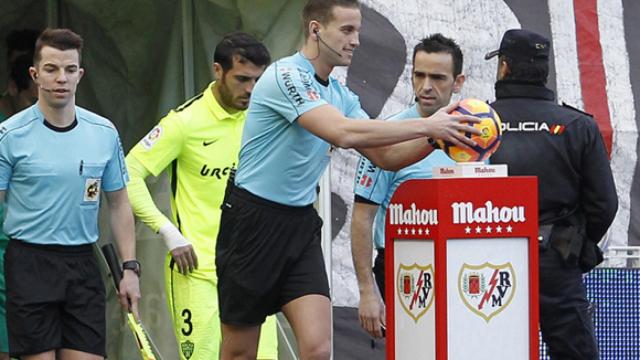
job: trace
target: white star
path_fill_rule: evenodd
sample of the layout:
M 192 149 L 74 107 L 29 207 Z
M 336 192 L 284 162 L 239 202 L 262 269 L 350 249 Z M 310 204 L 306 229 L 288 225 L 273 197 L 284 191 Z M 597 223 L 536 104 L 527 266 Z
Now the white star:
M 398 228 L 398 232 L 397 230 L 399 236 L 400 235 L 402 234 L 402 229 Z
M 496 228 L 497 233 L 501 233 L 502 232 L 502 228 L 499 224 Z
M 416 234 L 415 228 L 412 228 L 411 230 L 411 234 L 414 235 Z
M 466 228 L 465 226 L 465 232 L 466 234 L 470 234 L 471 233 L 471 229 L 468 225 Z
M 487 226 L 485 229 L 487 233 L 491 233 L 492 232 L 492 228 L 491 226 Z
M 409 233 L 408 227 L 407 229 L 406 227 L 404 231 L 405 235 L 408 235 Z
M 509 226 L 506 227 L 507 232 L 510 233 L 511 233 L 513 228 L 509 225 Z
M 418 230 L 418 234 L 421 235 L 423 234 L 423 230 L 421 228 Z
M 481 233 L 481 228 L 482 227 L 478 226 L 475 228 L 476 233 L 479 234 Z
M 428 235 L 430 234 L 430 230 L 427 228 L 425 228 L 425 234 Z

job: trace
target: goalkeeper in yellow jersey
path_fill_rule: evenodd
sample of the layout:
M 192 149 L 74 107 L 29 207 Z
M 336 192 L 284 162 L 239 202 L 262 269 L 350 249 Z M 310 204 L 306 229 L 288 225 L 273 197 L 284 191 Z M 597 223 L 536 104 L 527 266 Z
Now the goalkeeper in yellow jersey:
M 253 87 L 270 61 L 270 56 L 265 46 L 248 34 L 236 32 L 225 36 L 215 48 L 213 68 L 216 80 L 201 93 L 167 114 L 128 154 L 126 161 L 130 176 L 129 195 L 135 215 L 147 225 L 160 234 L 169 250 L 165 265 L 166 295 L 181 358 L 187 360 L 217 359 L 221 340 L 216 287 L 215 251 L 223 197 L 229 174 L 236 165 L 246 112 Z M 154 204 L 144 180 L 149 175 L 157 176 L 165 169 L 170 173 L 172 220 L 164 216 Z M 263 328 L 258 357 L 262 359 L 277 359 L 277 340 L 275 319 L 271 318 L 267 326 Z

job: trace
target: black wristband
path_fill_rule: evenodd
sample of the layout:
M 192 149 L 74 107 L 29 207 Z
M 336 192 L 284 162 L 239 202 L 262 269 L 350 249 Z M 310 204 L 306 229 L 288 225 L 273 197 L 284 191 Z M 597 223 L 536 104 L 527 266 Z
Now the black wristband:
M 122 268 L 124 273 L 124 270 L 130 270 L 134 272 L 139 278 L 141 274 L 141 265 L 139 261 L 137 260 L 130 260 L 128 261 L 124 261 L 122 264 Z

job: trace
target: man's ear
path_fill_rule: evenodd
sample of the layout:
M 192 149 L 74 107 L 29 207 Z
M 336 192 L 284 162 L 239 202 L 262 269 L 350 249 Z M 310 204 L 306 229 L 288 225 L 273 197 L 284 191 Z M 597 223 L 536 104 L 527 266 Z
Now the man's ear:
M 223 75 L 223 71 L 224 72 L 221 64 L 216 62 L 214 62 L 213 65 L 213 73 L 216 81 L 222 79 Z
M 314 40 L 318 41 L 319 37 L 320 27 L 321 24 L 317 21 L 315 20 L 311 20 L 308 25 L 308 29 L 310 36 L 312 36 Z
M 454 93 L 458 94 L 461 90 L 466 79 L 466 76 L 463 74 L 459 74 L 454 81 L 453 88 L 453 93 Z
M 497 77 L 498 80 L 502 80 L 506 78 L 510 73 L 510 69 L 508 63 L 504 60 L 500 60 L 499 63 Z
M 38 75 L 37 71 L 34 66 L 30 66 L 28 70 L 30 75 L 34 82 L 38 83 Z
M 79 68 L 78 71 L 79 76 L 78 77 L 78 82 L 82 79 L 85 72 L 84 68 Z

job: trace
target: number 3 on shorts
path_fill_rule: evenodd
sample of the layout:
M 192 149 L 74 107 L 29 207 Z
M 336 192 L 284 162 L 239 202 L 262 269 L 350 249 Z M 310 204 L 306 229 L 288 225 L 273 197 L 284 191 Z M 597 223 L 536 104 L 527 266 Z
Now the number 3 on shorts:
M 191 321 L 191 318 L 192 314 L 190 310 L 185 308 L 181 313 L 184 320 L 183 320 L 185 324 L 182 328 L 181 331 L 184 336 L 188 336 L 192 333 L 193 329 L 193 325 Z

